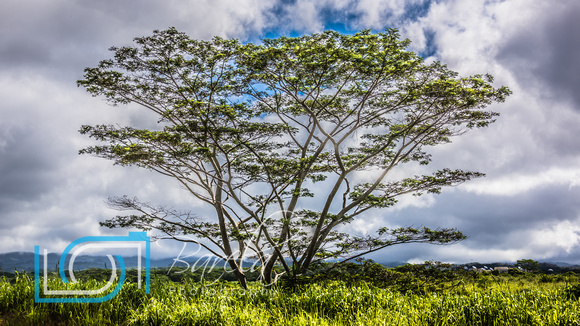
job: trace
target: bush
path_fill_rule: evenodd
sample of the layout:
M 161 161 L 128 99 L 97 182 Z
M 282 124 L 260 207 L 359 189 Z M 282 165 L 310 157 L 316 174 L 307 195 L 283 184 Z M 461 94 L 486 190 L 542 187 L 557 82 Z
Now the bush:
M 565 290 L 566 297 L 570 299 L 575 300 L 580 298 L 580 283 L 576 283 L 578 284 L 569 285 Z
M 318 273 L 309 277 L 302 277 L 290 280 L 290 279 L 283 280 L 282 287 L 285 288 L 300 289 L 306 284 L 339 280 L 351 284 L 357 284 L 366 283 L 378 288 L 386 288 L 403 293 L 408 293 L 424 294 L 432 292 L 440 292 L 454 285 L 449 283 L 461 279 L 460 273 L 456 273 L 450 270 L 452 265 L 434 261 L 427 261 L 423 264 L 409 264 L 391 269 L 386 267 L 371 260 L 360 260 L 359 263 L 347 263 L 335 265 L 329 264 L 321 264 L 315 269 Z
M 508 270 L 508 274 L 514 276 L 518 275 L 522 275 L 526 273 L 517 268 L 511 268 Z

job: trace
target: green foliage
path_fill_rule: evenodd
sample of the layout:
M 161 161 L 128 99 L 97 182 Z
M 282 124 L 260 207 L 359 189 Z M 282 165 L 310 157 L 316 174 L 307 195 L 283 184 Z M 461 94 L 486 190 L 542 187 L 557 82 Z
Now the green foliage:
M 510 275 L 514 275 L 514 276 L 518 275 L 522 275 L 526 273 L 517 268 L 511 268 L 508 270 L 508 274 Z
M 538 271 L 540 266 L 539 262 L 531 259 L 521 259 L 517 261 L 516 265 L 527 271 L 534 272 Z
M 150 296 L 146 294 L 133 283 L 126 284 L 114 299 L 100 304 L 34 304 L 34 285 L 31 278 L 20 273 L 14 285 L 0 279 L 0 323 L 11 325 L 37 324 L 42 325 L 386 325 L 579 325 L 580 315 L 579 287 L 577 283 L 567 287 L 562 284 L 528 283 L 519 284 L 520 280 L 504 275 L 482 287 L 476 282 L 467 281 L 462 286 L 420 293 L 395 291 L 389 287 L 378 287 L 366 281 L 329 280 L 304 284 L 301 291 L 291 291 L 276 287 L 266 287 L 257 283 L 250 283 L 248 290 L 242 290 L 233 283 L 223 282 L 208 286 L 186 279 L 177 283 L 154 277 Z M 421 266 L 404 266 L 396 273 L 414 273 L 418 275 L 443 275 L 447 271 L 435 268 L 443 265 L 434 262 Z M 379 271 L 373 262 L 364 262 L 358 266 L 341 266 L 344 270 L 357 269 L 371 275 Z M 84 280 L 82 287 L 103 285 Z M 493 280 L 490 275 L 481 277 Z M 51 288 L 57 284 L 50 283 Z
M 386 177 L 407 164 L 429 165 L 431 158 L 429 147 L 450 142 L 453 137 L 494 122 L 498 113 L 486 110 L 487 106 L 504 100 L 512 92 L 506 87 L 495 88 L 489 75 L 460 76 L 439 62 L 427 63 L 418 55 L 408 50 L 409 40 L 402 40 L 393 28 L 376 34 L 368 30 L 349 35 L 331 31 L 297 37 L 281 37 L 254 44 L 216 38 L 208 41 L 194 40 L 173 28 L 135 39 L 135 46 L 112 47 L 113 57 L 85 70 L 84 79 L 77 82 L 94 96 L 104 97 L 113 105 L 133 103 L 158 115 L 159 130 L 152 130 L 108 125 L 82 126 L 79 132 L 106 144 L 87 147 L 79 152 L 112 160 L 116 164 L 146 168 L 175 179 L 198 200 L 213 208 L 216 215 L 202 219 L 191 214 L 144 203 L 135 198 L 123 197 L 109 199 L 112 207 L 138 213 L 116 217 L 101 224 L 108 227 L 135 227 L 145 230 L 155 230 L 171 238 L 186 236 L 204 240 L 196 243 L 229 263 L 244 287 L 245 277 L 240 265 L 249 251 L 263 263 L 263 279 L 268 283 L 272 278 L 274 264 L 280 264 L 292 277 L 305 274 L 313 262 L 331 257 L 354 257 L 392 245 L 410 242 L 445 244 L 461 240 L 465 237 L 455 229 L 403 228 L 387 231 L 382 227 L 368 237 L 350 237 L 335 230 L 371 209 L 382 209 L 396 205 L 398 197 L 409 194 L 439 193 L 444 187 L 457 185 L 484 175 L 478 172 L 444 168 L 425 175 L 418 175 L 392 180 Z M 361 172 L 376 170 L 373 181 L 357 183 Z M 303 197 L 317 197 L 316 207 L 305 204 Z M 324 182 L 324 186 L 314 187 L 316 182 Z
M 458 285 L 462 279 L 462 274 L 451 271 L 451 265 L 432 261 L 428 261 L 423 264 L 409 264 L 391 269 L 383 266 L 370 260 L 362 259 L 358 259 L 359 263 L 343 263 L 339 264 L 323 263 L 314 266 L 309 276 L 301 277 L 293 279 L 289 278 L 285 278 L 281 286 L 295 290 L 300 290 L 307 284 L 323 282 L 332 282 L 338 280 L 343 281 L 348 284 L 370 284 L 375 287 L 380 288 L 388 288 L 393 291 L 397 291 L 401 293 L 410 293 L 423 294 L 443 291 L 450 288 Z
M 565 293 L 568 298 L 572 300 L 576 300 L 580 299 L 580 283 L 576 283 L 568 286 L 565 288 Z

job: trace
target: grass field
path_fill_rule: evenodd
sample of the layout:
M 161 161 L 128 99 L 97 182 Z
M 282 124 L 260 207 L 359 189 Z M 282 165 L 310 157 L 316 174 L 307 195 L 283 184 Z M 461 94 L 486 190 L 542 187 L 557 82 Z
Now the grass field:
M 303 285 L 299 288 L 265 287 L 257 283 L 251 283 L 249 290 L 242 290 L 234 282 L 221 282 L 206 286 L 187 278 L 175 283 L 166 277 L 153 276 L 151 293 L 147 294 L 134 283 L 125 284 L 119 295 L 104 303 L 34 303 L 34 278 L 24 274 L 18 274 L 12 279 L 0 278 L 0 325 L 287 325 L 545 325 L 580 325 L 580 288 L 577 276 L 556 276 L 534 275 L 468 276 L 449 283 L 449 287 L 443 290 L 414 292 L 407 290 L 405 294 L 388 287 L 379 287 L 364 281 L 327 280 Z M 88 280 L 76 286 L 82 288 L 98 288 L 105 283 Z M 49 289 L 65 288 L 60 280 L 50 279 Z

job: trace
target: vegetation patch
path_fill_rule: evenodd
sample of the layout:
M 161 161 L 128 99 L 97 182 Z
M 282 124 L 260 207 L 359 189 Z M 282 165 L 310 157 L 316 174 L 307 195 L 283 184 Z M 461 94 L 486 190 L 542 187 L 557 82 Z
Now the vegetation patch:
M 258 282 L 250 282 L 247 290 L 240 288 L 237 282 L 218 281 L 209 286 L 193 280 L 193 275 L 187 275 L 179 282 L 171 281 L 158 270 L 152 274 L 153 281 L 150 294 L 146 294 L 133 282 L 124 285 L 120 293 L 111 300 L 103 303 L 76 304 L 66 303 L 34 303 L 34 279 L 25 274 L 15 274 L 14 279 L 0 278 L 0 318 L 2 325 L 40 324 L 45 325 L 580 325 L 579 276 L 573 273 L 552 277 L 550 282 L 543 281 L 542 274 L 526 273 L 520 275 L 480 273 L 469 271 L 448 271 L 433 263 L 420 266 L 405 266 L 395 269 L 381 268 L 370 261 L 357 266 L 347 265 L 331 273 L 325 278 L 319 275 L 311 275 L 300 280 L 299 287 L 283 286 L 284 282 L 268 287 Z M 79 286 L 103 286 L 96 281 L 83 280 Z M 79 279 L 87 279 L 82 275 L 96 272 L 94 271 L 79 271 Z

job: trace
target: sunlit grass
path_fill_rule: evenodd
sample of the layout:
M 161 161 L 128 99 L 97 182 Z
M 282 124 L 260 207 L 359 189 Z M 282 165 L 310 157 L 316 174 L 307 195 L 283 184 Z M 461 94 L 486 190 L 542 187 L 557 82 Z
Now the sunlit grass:
M 0 320 L 4 320 L 4 324 L 95 325 L 343 325 L 580 325 L 580 299 L 566 295 L 566 281 L 540 282 L 533 278 L 485 277 L 466 281 L 446 291 L 423 294 L 401 293 L 386 289 L 378 288 L 363 282 L 350 284 L 340 281 L 332 281 L 306 285 L 299 291 L 268 287 L 252 282 L 249 290 L 243 291 L 234 283 L 223 282 L 208 286 L 188 280 L 176 283 L 163 279 L 153 280 L 150 295 L 133 283 L 125 284 L 119 294 L 110 301 L 102 303 L 34 303 L 34 281 L 30 276 L 19 275 L 12 284 L 0 277 Z M 95 288 L 102 286 L 104 282 L 84 281 L 76 287 Z M 48 288 L 59 288 L 58 280 L 51 280 Z

